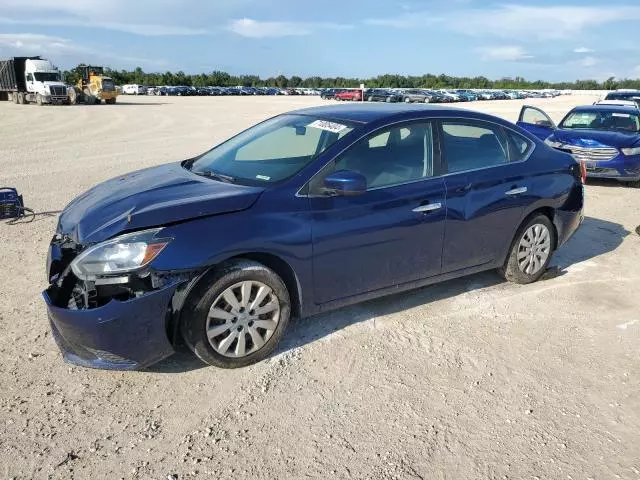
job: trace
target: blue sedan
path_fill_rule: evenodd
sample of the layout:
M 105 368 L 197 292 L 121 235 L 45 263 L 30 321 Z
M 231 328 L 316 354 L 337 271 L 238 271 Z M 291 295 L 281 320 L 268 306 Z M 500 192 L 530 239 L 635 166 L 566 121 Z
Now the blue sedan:
M 172 354 L 176 343 L 184 341 L 202 361 L 219 367 L 232 368 L 249 365 L 267 357 L 283 336 L 290 317 L 312 315 L 353 303 L 495 268 L 508 280 L 526 285 L 541 278 L 554 254 L 578 228 L 583 218 L 583 185 L 580 165 L 569 155 L 549 147 L 535 136 L 507 121 L 481 113 L 438 106 L 365 104 L 303 109 L 266 120 L 195 158 L 130 173 L 102 183 L 76 198 L 63 210 L 48 254 L 48 288 L 44 293 L 53 335 L 67 361 L 88 367 L 118 369 L 143 368 Z
M 587 177 L 616 179 L 632 187 L 640 187 L 640 108 L 631 101 L 628 105 L 603 102 L 599 104 L 576 107 L 568 113 L 557 127 L 548 115 L 537 107 L 525 106 L 521 110 L 518 125 L 545 141 L 549 146 L 571 154 L 579 161 L 583 162 L 587 172 Z

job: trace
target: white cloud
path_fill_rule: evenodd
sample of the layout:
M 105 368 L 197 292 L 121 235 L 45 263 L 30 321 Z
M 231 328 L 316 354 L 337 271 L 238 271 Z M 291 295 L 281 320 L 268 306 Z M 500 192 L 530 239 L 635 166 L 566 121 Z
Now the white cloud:
M 586 47 L 578 47 L 573 50 L 574 53 L 584 54 L 585 53 L 592 53 L 595 51 L 591 49 Z
M 2 57 L 40 55 L 46 58 L 55 59 L 56 63 L 64 64 L 66 68 L 82 62 L 105 64 L 116 61 L 120 65 L 125 64 L 129 66 L 161 67 L 166 66 L 167 62 L 161 59 L 149 59 L 129 56 L 98 50 L 84 45 L 80 45 L 62 37 L 31 33 L 18 33 L 16 34 L 0 34 L 0 53 Z
M 393 17 L 366 19 L 365 24 L 403 28 L 420 28 L 429 23 L 440 22 L 447 28 L 462 34 L 477 36 L 497 36 L 511 38 L 533 40 L 542 40 L 564 38 L 577 35 L 589 28 L 615 22 L 640 20 L 640 7 L 628 5 L 586 6 L 557 5 L 553 6 L 536 6 L 509 4 L 493 8 L 481 9 L 458 10 L 436 17 L 429 12 L 420 12 L 406 13 Z
M 30 33 L 19 33 L 17 34 L 0 34 L 0 49 L 27 55 L 38 54 L 53 54 L 80 53 L 90 51 L 85 47 L 73 44 L 70 40 L 61 37 Z
M 517 46 L 491 46 L 489 47 L 484 47 L 477 49 L 483 60 L 494 61 L 518 61 L 533 58 L 533 56 L 528 54 L 523 47 Z
M 273 37 L 304 35 L 312 33 L 310 29 L 304 25 L 286 22 L 263 22 L 247 18 L 234 20 L 229 24 L 228 29 L 234 33 L 242 36 L 254 38 Z
M 413 12 L 411 13 L 407 13 L 396 16 L 392 16 L 384 18 L 368 18 L 364 20 L 364 23 L 368 25 L 405 29 L 418 28 L 444 21 L 443 17 L 436 16 L 431 13 L 421 12 Z
M 591 56 L 587 56 L 580 60 L 580 65 L 584 67 L 593 67 L 600 63 L 600 61 L 598 58 Z
M 83 19 L 67 17 L 51 18 L 31 18 L 22 20 L 18 20 L 13 18 L 0 17 L 0 24 L 42 26 L 68 27 L 98 28 L 119 31 L 146 36 L 171 36 L 202 35 L 208 33 L 207 30 L 185 27 L 150 24 L 134 24 L 102 21 L 98 22 L 88 19 Z
M 492 10 L 475 10 L 462 17 L 453 27 L 461 32 L 475 35 L 489 33 L 506 37 L 533 38 L 540 40 L 562 38 L 576 35 L 588 28 L 619 21 L 632 21 L 640 19 L 640 7 L 608 5 L 603 7 L 567 6 L 543 6 L 505 5 Z
M 198 0 L 110 0 L 107 6 L 103 0 L 0 0 L 0 24 L 6 24 L 63 27 L 82 27 L 90 29 L 105 29 L 147 36 L 169 36 L 202 35 L 224 24 L 230 12 L 245 7 L 254 0 L 217 0 L 209 2 Z
M 282 22 L 266 21 L 260 21 L 248 18 L 232 20 L 228 26 L 228 30 L 241 36 L 252 38 L 279 37 L 308 35 L 319 29 L 343 30 L 353 28 L 349 25 L 345 25 L 329 23 Z

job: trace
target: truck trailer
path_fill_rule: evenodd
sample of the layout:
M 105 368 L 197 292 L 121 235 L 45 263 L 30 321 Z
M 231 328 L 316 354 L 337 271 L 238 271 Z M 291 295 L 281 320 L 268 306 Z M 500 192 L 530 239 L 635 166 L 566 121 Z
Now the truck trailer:
M 11 101 L 19 104 L 36 103 L 40 105 L 47 104 L 69 104 L 68 88 L 63 81 L 61 72 L 50 61 L 37 57 L 15 57 L 8 60 L 0 60 L 0 100 Z

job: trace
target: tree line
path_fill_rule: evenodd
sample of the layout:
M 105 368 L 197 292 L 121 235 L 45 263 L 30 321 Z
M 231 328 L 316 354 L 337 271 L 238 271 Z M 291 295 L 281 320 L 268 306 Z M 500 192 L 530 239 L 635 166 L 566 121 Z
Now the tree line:
M 386 74 L 366 79 L 360 78 L 326 77 L 315 76 L 304 78 L 297 76 L 288 77 L 281 75 L 276 77 L 262 78 L 256 75 L 233 75 L 220 71 L 197 74 L 187 74 L 183 71 L 159 73 L 155 72 L 147 73 L 139 67 L 132 71 L 105 69 L 105 75 L 112 77 L 117 85 L 138 84 L 149 86 L 175 86 L 179 85 L 199 87 L 210 86 L 260 86 L 286 88 L 307 88 L 358 87 L 363 83 L 369 88 L 422 88 L 433 89 L 446 88 L 465 89 L 469 88 L 480 89 L 535 89 L 610 90 L 618 88 L 640 88 L 640 79 L 617 79 L 612 77 L 602 82 L 594 80 L 578 80 L 571 82 L 563 82 L 529 81 L 520 76 L 491 80 L 483 76 L 463 77 L 427 74 L 419 76 L 408 76 L 393 74 Z M 66 83 L 76 83 L 80 76 L 78 68 L 63 72 Z

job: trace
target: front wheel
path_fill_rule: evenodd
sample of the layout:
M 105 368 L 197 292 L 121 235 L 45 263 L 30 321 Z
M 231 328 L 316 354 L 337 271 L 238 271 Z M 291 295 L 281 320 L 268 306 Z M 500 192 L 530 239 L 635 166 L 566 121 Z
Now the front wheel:
M 36 101 L 37 105 L 42 106 L 44 104 L 43 100 L 42 95 L 38 93 L 36 96 Z
M 289 293 L 284 283 L 277 274 L 260 263 L 248 260 L 235 260 L 222 265 L 209 276 L 204 278 L 189 297 L 183 311 L 183 320 L 181 324 L 181 332 L 186 343 L 199 358 L 207 364 L 223 368 L 237 368 L 251 365 L 267 357 L 276 347 L 283 335 L 289 320 L 291 310 Z
M 520 284 L 528 284 L 537 281 L 545 272 L 551 260 L 555 243 L 555 229 L 547 216 L 541 214 L 532 218 L 519 229 L 512 244 L 511 249 L 503 267 L 499 271 L 506 280 Z
M 408 97 L 407 96 L 404 100 L 405 103 L 411 103 L 411 99 Z

